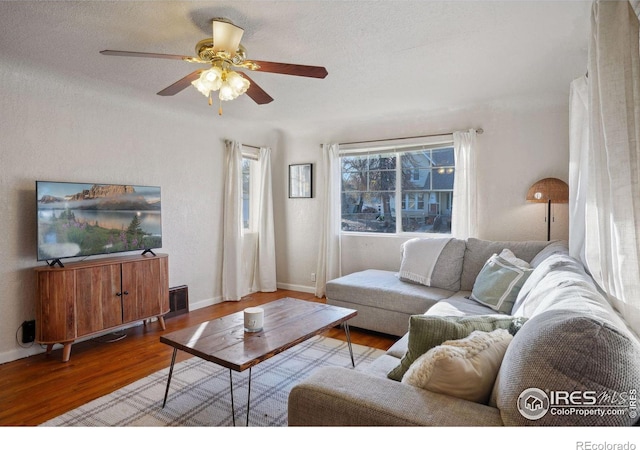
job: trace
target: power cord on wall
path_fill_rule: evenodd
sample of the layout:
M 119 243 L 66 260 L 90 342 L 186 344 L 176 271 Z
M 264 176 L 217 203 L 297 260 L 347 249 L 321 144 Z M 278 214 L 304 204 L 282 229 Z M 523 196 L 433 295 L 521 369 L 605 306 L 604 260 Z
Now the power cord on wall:
M 30 348 L 34 345 L 35 341 L 35 340 L 30 342 L 29 345 L 24 345 L 19 337 L 19 335 L 24 325 L 24 321 L 23 324 L 20 325 L 16 331 L 16 341 L 20 347 L 25 348 Z

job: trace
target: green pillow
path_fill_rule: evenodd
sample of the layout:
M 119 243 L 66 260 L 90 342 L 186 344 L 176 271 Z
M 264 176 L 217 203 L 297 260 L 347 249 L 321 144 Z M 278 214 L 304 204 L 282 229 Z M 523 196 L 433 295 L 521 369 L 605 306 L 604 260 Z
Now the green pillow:
M 388 378 L 400 381 L 413 362 L 424 353 L 448 340 L 456 340 L 465 338 L 470 335 L 473 331 L 477 330 L 490 332 L 496 329 L 508 329 L 512 334 L 519 328 L 514 325 L 524 319 L 507 316 L 467 316 L 463 317 L 451 316 L 435 316 L 415 315 L 410 317 L 409 325 L 408 348 L 399 365 L 388 373 Z
M 510 314 L 519 292 L 533 270 L 519 266 L 497 254 L 489 258 L 476 278 L 470 298 L 498 312 L 506 314 Z

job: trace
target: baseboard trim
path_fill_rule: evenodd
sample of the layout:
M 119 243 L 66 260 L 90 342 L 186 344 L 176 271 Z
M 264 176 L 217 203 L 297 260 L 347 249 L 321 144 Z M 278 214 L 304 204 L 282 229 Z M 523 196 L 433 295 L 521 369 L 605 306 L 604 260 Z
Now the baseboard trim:
M 217 296 L 217 297 L 206 299 L 200 300 L 196 302 L 192 303 L 190 303 L 189 308 L 190 311 L 199 309 L 221 303 L 223 302 L 222 297 L 223 296 Z
M 309 286 L 300 285 L 285 283 L 277 283 L 277 285 L 278 289 L 291 290 L 314 294 L 315 292 L 315 287 Z

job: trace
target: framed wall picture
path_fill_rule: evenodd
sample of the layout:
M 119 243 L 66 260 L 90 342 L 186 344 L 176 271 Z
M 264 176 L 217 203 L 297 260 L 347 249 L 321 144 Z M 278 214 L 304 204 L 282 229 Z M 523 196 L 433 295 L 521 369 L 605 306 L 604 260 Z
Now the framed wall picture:
M 307 163 L 305 164 L 297 164 L 289 165 L 289 198 L 312 198 L 312 163 Z

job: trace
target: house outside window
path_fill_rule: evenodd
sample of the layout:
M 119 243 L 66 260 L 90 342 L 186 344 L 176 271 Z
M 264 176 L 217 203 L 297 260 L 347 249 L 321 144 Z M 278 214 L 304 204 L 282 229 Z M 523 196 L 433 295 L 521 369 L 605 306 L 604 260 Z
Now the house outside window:
M 344 154 L 341 158 L 342 180 L 341 203 L 342 218 L 341 228 L 343 232 L 388 233 L 434 233 L 447 234 L 451 232 L 451 217 L 455 171 L 454 152 L 452 142 L 435 146 L 414 146 L 392 151 L 376 151 L 372 149 L 364 153 Z

